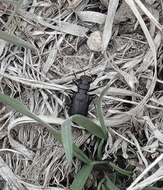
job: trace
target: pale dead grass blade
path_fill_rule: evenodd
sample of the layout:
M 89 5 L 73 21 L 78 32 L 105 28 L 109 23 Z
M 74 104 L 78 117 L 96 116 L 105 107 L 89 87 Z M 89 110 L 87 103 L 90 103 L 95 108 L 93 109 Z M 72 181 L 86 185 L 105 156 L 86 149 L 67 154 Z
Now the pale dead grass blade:
M 144 120 L 146 121 L 150 128 L 152 132 L 156 139 L 158 139 L 162 144 L 163 142 L 163 135 L 157 127 L 153 124 L 151 120 L 148 116 L 144 116 Z
M 149 186 L 162 179 L 163 177 L 163 166 L 161 166 L 158 170 L 148 177 L 146 178 L 138 184 L 131 189 L 133 190 L 141 190 L 148 186 Z
M 69 8 L 75 9 L 82 1 L 83 0 L 67 0 L 67 1 L 69 4 Z
M 139 82 L 138 81 L 136 77 L 136 76 L 130 74 L 120 69 L 119 68 L 117 65 L 116 66 L 112 60 L 110 62 L 108 57 L 106 53 L 105 56 L 108 61 L 114 70 L 118 72 L 116 73 L 118 73 L 123 76 L 123 77 L 131 89 L 134 89 L 135 84 Z
M 157 75 L 157 63 L 156 54 L 156 50 L 154 42 L 151 37 L 149 32 L 140 14 L 137 9 L 135 4 L 133 0 L 126 0 L 126 1 L 130 7 L 137 18 L 147 39 L 148 42 L 153 56 L 154 62 L 154 66 L 155 70 L 153 78 L 149 89 L 146 95 L 140 103 L 140 104 L 130 111 L 130 113 L 138 113 L 142 110 L 148 99 L 153 92 L 156 83 Z M 148 170 L 149 169 L 151 165 L 150 164 L 143 172 L 143 173 L 138 176 L 130 186 L 127 190 L 133 190 L 134 187 L 140 180 Z M 152 165 L 154 163 L 153 161 Z
M 33 45 L 28 42 L 23 40 L 24 39 L 21 39 L 18 37 L 11 34 L 9 34 L 6 32 L 0 31 L 0 39 L 4 40 L 8 42 L 16 45 L 19 46 L 28 48 L 32 50 L 36 50 L 36 49 Z
M 132 91 L 125 89 L 118 88 L 114 87 L 110 87 L 106 94 L 108 96 L 118 96 L 116 95 L 121 96 L 133 96 L 141 98 L 143 97 L 139 94 L 133 91 Z M 101 92 L 101 88 L 100 90 L 97 90 L 97 93 L 100 93 Z
M 128 132 L 128 133 L 130 137 L 133 141 L 136 147 L 141 159 L 143 162 L 146 168 L 148 166 L 148 162 L 144 155 L 143 154 L 142 149 L 138 141 L 134 135 L 129 131 Z
M 27 12 L 20 10 L 18 10 L 18 12 L 21 16 L 21 17 L 34 22 L 38 23 L 47 28 L 48 28 L 65 33 L 70 34 L 76 36 L 84 37 L 85 36 L 87 31 L 88 31 L 88 28 L 80 26 L 80 25 L 70 23 L 62 21 L 47 19 L 45 20 L 43 17 L 35 15 L 36 14 L 31 14 Z M 54 24 L 51 24 L 51 22 L 54 22 Z
M 10 4 L 16 6 L 21 6 L 19 5 L 24 6 L 25 6 L 29 5 L 30 1 L 26 0 L 21 1 L 17 0 L 1 0 L 1 2 L 6 3 L 10 5 Z
M 1 39 L 0 40 L 0 58 L 2 54 L 3 56 L 3 52 L 5 49 L 7 42 Z
M 161 154 L 146 168 L 134 181 L 127 189 L 128 190 L 133 190 L 134 188 L 135 186 L 136 188 L 136 185 L 149 171 L 153 169 L 151 168 L 155 168 L 153 167 L 160 162 L 163 158 L 163 154 Z M 162 167 L 161 169 L 161 176 L 162 174 Z
M 50 140 L 54 143 L 51 145 L 55 146 L 53 148 L 48 146 L 47 145 L 46 151 L 40 152 L 42 145 L 36 148 L 39 150 L 35 153 L 35 154 L 32 160 L 31 159 L 32 163 L 29 167 L 25 168 L 24 167 L 26 178 L 27 179 L 33 179 L 37 180 L 37 175 L 35 175 L 39 172 L 43 173 L 44 176 L 45 174 L 44 183 L 44 187 L 49 183 L 50 177 L 48 176 L 55 176 L 55 181 L 56 181 L 58 185 L 60 180 L 64 179 L 67 166 L 66 167 L 67 163 L 63 166 L 63 162 L 65 162 L 64 153 L 63 147 L 58 144 L 55 144 L 54 138 Z M 11 122 L 13 123 L 12 127 L 12 130 L 16 130 L 17 127 L 21 128 L 26 124 L 30 125 L 31 123 L 35 124 L 35 122 L 38 129 L 38 127 L 37 122 L 27 117 L 20 117 Z M 55 119 L 52 115 L 51 117 L 47 116 L 40 116 L 41 119 L 45 122 L 53 124 L 61 125 L 61 123 L 63 123 L 62 119 Z M 80 136 L 77 133 L 74 139 L 75 143 L 79 146 L 84 143 L 89 136 L 89 134 Z M 23 156 L 28 150 L 24 145 L 19 142 L 14 139 L 17 143 L 19 143 L 19 147 L 24 146 L 27 150 L 25 153 L 24 148 L 22 148 L 18 151 L 22 151 Z M 47 144 L 48 140 L 47 138 L 44 143 Z M 21 140 L 20 135 L 19 139 L 22 143 L 23 139 Z M 59 175 L 62 175 L 62 179 L 60 179 Z M 15 144 L 11 144 L 12 147 Z M 18 147 L 14 147 L 15 149 Z M 50 150 L 51 154 L 49 152 Z M 40 139 L 42 142 L 41 138 Z M 60 173 L 62 174 L 57 174 Z
M 137 4 L 142 10 L 149 18 L 162 33 L 163 31 L 163 27 L 156 19 L 145 6 L 140 0 L 135 0 L 135 1 Z
M 113 129 L 110 130 L 119 137 L 121 138 L 132 145 L 135 146 L 135 143 L 125 137 L 117 132 Z
M 142 60 L 144 56 L 145 55 L 140 55 L 142 56 L 134 57 L 134 59 L 125 63 L 122 67 L 122 69 L 125 69 L 126 73 L 129 69 L 130 70 L 137 66 Z
M 121 113 L 123 114 L 120 114 L 116 116 L 111 117 L 106 120 L 105 121 L 105 125 L 108 127 L 119 127 L 119 125 L 126 123 L 129 121 L 130 121 L 131 117 L 132 116 L 127 114 Z
M 128 158 L 126 151 L 128 150 L 127 148 L 128 144 L 129 144 L 136 147 L 137 148 L 139 153 L 141 156 L 142 157 L 143 157 L 144 162 L 148 167 L 148 163 L 145 157 L 144 156 L 142 151 L 151 152 L 144 147 L 141 147 L 138 142 L 134 135 L 128 130 L 124 135 L 124 133 L 122 134 L 118 133 L 115 129 L 111 128 L 110 132 L 111 130 L 111 134 L 112 133 L 116 135 L 120 138 L 123 139 L 123 142 L 121 143 L 125 142 L 122 147 L 123 150 L 124 148 L 124 154 L 127 156 L 126 159 Z M 128 134 L 128 135 L 131 139 L 131 140 L 126 137 L 126 134 Z
M 121 138 L 117 138 L 113 144 L 112 149 L 111 147 L 110 153 L 116 154 L 119 147 L 121 147 L 121 145 L 123 141 L 123 139 Z
M 1 2 L 11 4 L 9 3 L 16 5 L 15 1 L 11 0 L 1 0 Z
M 25 155 L 28 159 L 32 159 L 34 156 L 34 152 L 26 148 L 26 147 L 16 140 L 14 138 L 11 134 L 14 129 L 20 126 L 22 126 L 22 124 L 32 123 L 36 123 L 37 122 L 31 119 L 32 118 L 27 117 L 23 116 L 25 117 L 21 117 L 14 120 L 8 125 L 8 136 L 10 143 L 15 149 L 16 150 L 19 152 L 21 152 L 24 157 Z M 41 116 L 37 116 L 41 119 L 47 123 L 56 124 L 57 124 L 61 125 L 63 121 L 64 120 L 59 118 L 55 118 L 52 116 L 50 117 L 42 115 Z
M 80 11 L 76 12 L 76 13 L 82 21 L 96 23 L 100 24 L 104 24 L 106 17 L 106 15 L 102 13 L 90 11 Z
M 149 144 L 149 146 L 147 143 L 147 145 L 143 147 L 143 150 L 150 153 L 155 153 L 157 150 L 159 146 L 159 144 L 158 140 L 155 140 L 155 141 Z
M 29 184 L 31 183 L 24 182 L 24 181 L 19 179 L 18 181 L 19 181 L 29 190 L 44 190 L 45 189 L 44 186 L 40 186 Z M 66 189 L 58 187 L 46 187 L 46 190 L 66 190 Z
M 114 18 L 119 2 L 119 0 L 110 0 L 109 2 L 107 15 L 106 18 L 103 32 L 102 39 L 102 51 L 104 51 L 108 48 L 107 47 L 112 35 L 112 31 Z
M 133 0 L 126 0 L 127 4 L 129 5 L 139 22 L 144 33 L 146 37 L 152 52 L 154 61 L 155 69 L 155 70 L 152 82 L 151 81 L 151 85 L 146 95 L 140 103 L 140 104 L 130 111 L 132 114 L 139 113 L 140 113 L 140 112 L 143 108 L 149 98 L 153 92 L 156 82 L 157 76 L 157 67 L 156 50 L 155 45 L 153 39 L 152 39 L 148 30 L 138 10 L 137 9 L 135 4 Z
M 154 64 L 153 54 L 152 56 L 151 51 L 152 50 L 148 50 L 145 55 L 142 63 L 138 68 L 136 72 L 139 73 L 140 71 L 140 73 L 147 70 L 149 66 Z M 160 32 L 158 32 L 155 37 L 154 39 L 155 47 L 156 47 L 156 51 L 157 51 L 161 43 L 162 35 Z
M 24 146 L 13 138 L 11 134 L 11 130 L 16 126 L 17 126 L 17 123 L 14 123 L 14 120 L 10 125 L 9 123 L 8 130 L 8 135 L 9 141 L 12 147 L 16 150 L 22 153 L 22 155 L 26 156 L 28 159 L 33 159 L 34 153 L 33 151 L 29 150 Z
M 46 75 L 46 74 L 49 70 L 52 65 L 55 61 L 57 56 L 57 53 L 60 47 L 60 46 L 64 39 L 64 36 L 63 36 L 57 41 L 56 42 L 49 50 L 50 52 L 46 61 L 43 65 L 42 68 L 44 69 L 42 69 L 44 74 Z
M 28 79 L 20 77 L 10 75 L 6 73 L 5 74 L 1 73 L 0 72 L 0 76 L 3 77 L 10 79 L 13 81 L 18 82 L 25 85 L 29 86 L 33 88 L 47 89 L 61 91 L 66 90 L 70 89 L 69 88 L 62 85 L 54 84 L 49 83 L 35 80 Z
M 109 96 L 104 96 L 104 99 L 107 100 L 108 99 L 117 101 L 131 104 L 135 105 L 139 105 L 139 103 L 134 101 L 131 101 L 120 98 Z M 155 106 L 147 104 L 144 105 L 145 107 L 157 110 L 163 111 L 163 107 L 159 107 L 160 104 L 161 105 L 162 105 L 160 101 L 160 103 L 155 101 L 153 101 L 153 102 L 158 103 L 158 106 Z M 129 112 L 126 112 L 126 114 L 133 115 Z M 152 98 L 151 100 L 152 101 Z
M 21 183 L 19 182 L 18 178 L 9 167 L 0 156 L 0 174 L 2 177 L 7 183 L 10 188 L 12 188 L 12 190 L 25 190 L 25 189 Z
M 47 188 L 47 185 L 49 181 L 53 174 L 52 170 L 58 170 L 57 163 L 56 165 L 58 159 L 59 160 L 62 156 L 62 155 L 61 150 L 60 153 L 59 151 L 57 155 L 56 152 L 52 154 L 54 155 L 55 153 L 56 157 L 54 158 L 53 159 L 50 164 L 46 167 L 45 176 L 43 187 L 46 188 Z M 64 177 L 64 170 L 61 170 L 63 178 L 62 176 L 63 179 Z M 63 165 L 64 168 L 65 164 L 61 162 L 59 163 Z M 66 162 L 65 162 L 66 164 L 68 163 Z M 48 159 L 47 161 L 49 161 Z M 58 155 L 59 154 L 61 155 Z M 58 183 L 59 185 L 59 182 Z
M 11 152 L 15 154 L 19 154 L 22 155 L 22 152 L 20 152 L 16 150 L 12 149 L 2 148 L 1 150 L 0 148 L 0 152 Z M 25 154 L 24 156 L 26 156 Z

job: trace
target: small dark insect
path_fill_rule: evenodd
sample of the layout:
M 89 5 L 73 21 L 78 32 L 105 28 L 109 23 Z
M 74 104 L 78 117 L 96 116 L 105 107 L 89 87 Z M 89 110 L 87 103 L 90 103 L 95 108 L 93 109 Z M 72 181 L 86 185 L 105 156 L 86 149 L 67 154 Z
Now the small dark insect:
M 78 88 L 78 91 L 73 93 L 73 96 L 71 98 L 71 104 L 68 112 L 70 116 L 76 114 L 80 114 L 86 116 L 87 116 L 88 112 L 89 106 L 92 100 L 94 99 L 95 95 L 89 95 L 88 93 L 90 90 L 90 85 L 93 81 L 93 78 L 89 76 L 85 75 L 81 76 L 80 79 L 75 80 L 74 82 Z

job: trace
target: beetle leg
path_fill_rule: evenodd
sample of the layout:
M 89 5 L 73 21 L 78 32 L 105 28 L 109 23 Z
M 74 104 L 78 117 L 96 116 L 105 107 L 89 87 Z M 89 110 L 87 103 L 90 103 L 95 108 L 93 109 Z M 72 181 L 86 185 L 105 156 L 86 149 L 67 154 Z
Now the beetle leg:
M 102 87 L 103 86 L 99 86 L 97 87 L 89 90 L 89 92 L 91 92 L 97 90 L 97 89 Z
M 66 95 L 65 102 L 66 106 L 70 107 L 69 106 L 71 105 L 72 101 L 72 95 L 68 95 L 67 97 Z
M 72 80 L 74 84 L 78 87 L 78 82 L 79 84 L 80 79 L 76 79 L 78 80 Z
M 77 76 L 75 72 L 73 70 L 73 75 L 74 75 L 76 80 L 77 80 Z
M 89 96 L 89 105 L 91 103 L 96 96 L 97 95 L 93 94 Z
M 72 80 L 75 85 L 78 86 L 78 84 L 80 80 L 79 78 L 78 80 L 76 73 L 74 71 L 73 73 L 75 77 L 75 81 L 74 79 Z
M 93 74 L 95 75 L 92 75 L 92 82 L 94 82 L 97 77 L 97 74 Z
M 78 84 L 77 80 L 72 80 L 75 85 L 78 86 Z
M 73 90 L 68 90 L 67 92 L 71 95 L 72 95 L 76 92 Z

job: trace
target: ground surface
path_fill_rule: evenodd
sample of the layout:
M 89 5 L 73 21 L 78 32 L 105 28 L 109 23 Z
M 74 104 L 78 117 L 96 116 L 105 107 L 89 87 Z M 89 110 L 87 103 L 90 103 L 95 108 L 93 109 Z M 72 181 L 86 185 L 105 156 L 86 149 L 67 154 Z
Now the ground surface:
M 104 186 L 99 186 L 100 181 L 107 175 L 114 181 L 118 189 L 138 190 L 151 186 L 163 188 L 161 180 L 163 173 L 162 159 L 163 155 L 163 130 L 162 126 L 163 100 L 162 94 L 163 88 L 162 62 L 163 54 L 162 42 L 163 4 L 161 0 L 145 0 L 141 2 L 137 0 L 109 0 L 71 0 L 25 0 L 21 1 L 1 0 L 0 5 L 0 38 L 8 41 L 0 40 L 0 72 L 1 92 L 23 102 L 29 110 L 39 116 L 54 127 L 59 129 L 64 120 L 68 117 L 66 102 L 71 90 L 76 90 L 76 86 L 72 82 L 75 78 L 74 72 L 78 78 L 82 75 L 96 75 L 96 79 L 91 85 L 91 89 L 98 87 L 94 92 L 98 97 L 105 86 L 110 82 L 110 87 L 102 100 L 102 107 L 105 123 L 108 128 L 108 141 L 102 144 L 101 159 L 111 161 L 121 168 L 127 171 L 133 171 L 129 178 L 108 168 L 95 168 L 86 183 L 85 189 L 104 189 Z M 32 121 L 28 118 L 14 111 L 1 102 L 0 117 L 0 189 L 59 189 L 63 189 L 73 181 L 75 175 L 80 169 L 83 163 L 76 159 L 70 169 L 64 155 L 64 151 L 61 145 L 52 137 L 47 129 Z M 99 142 L 96 138 L 75 127 L 74 132 L 74 140 L 91 159 L 97 159 Z M 90 106 L 88 117 L 96 120 L 95 100 Z M 17 40 L 12 36 L 17 36 Z

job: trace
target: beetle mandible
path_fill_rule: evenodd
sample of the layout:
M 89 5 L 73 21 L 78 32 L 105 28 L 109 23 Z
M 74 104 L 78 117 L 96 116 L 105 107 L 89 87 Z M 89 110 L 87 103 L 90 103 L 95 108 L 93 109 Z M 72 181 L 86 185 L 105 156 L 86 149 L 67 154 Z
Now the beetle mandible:
M 70 98 L 72 99 L 70 107 L 68 112 L 70 116 L 76 114 L 80 114 L 86 116 L 87 116 L 88 112 L 89 106 L 91 102 L 95 96 L 95 94 L 91 95 L 88 94 L 88 93 L 90 90 L 90 85 L 93 81 L 93 78 L 89 76 L 85 75 L 82 75 L 80 78 L 73 82 L 76 84 L 76 85 L 78 89 L 77 92 L 74 92 L 72 97 Z

